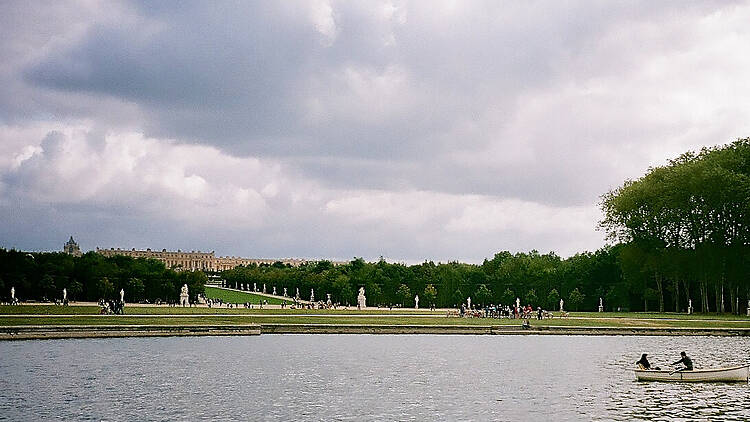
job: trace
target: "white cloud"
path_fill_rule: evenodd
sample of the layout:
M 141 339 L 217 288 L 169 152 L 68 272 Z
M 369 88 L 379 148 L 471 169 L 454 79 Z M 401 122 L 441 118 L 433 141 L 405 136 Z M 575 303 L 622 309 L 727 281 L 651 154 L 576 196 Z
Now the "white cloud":
M 742 54 L 750 43 L 750 4 L 628 2 L 602 5 L 585 2 L 558 4 L 475 2 L 342 2 L 319 0 L 300 7 L 279 2 L 162 4 L 84 1 L 41 6 L 13 3 L 0 14 L 0 206 L 0 218 L 14 222 L 0 228 L 0 237 L 18 245 L 59 244 L 57 231 L 90 232 L 94 244 L 157 241 L 166 247 L 213 248 L 232 255 L 351 257 L 357 255 L 411 260 L 457 258 L 477 261 L 499 250 L 552 249 L 564 255 L 603 244 L 595 229 L 598 195 L 686 150 L 727 142 L 750 133 L 750 56 Z

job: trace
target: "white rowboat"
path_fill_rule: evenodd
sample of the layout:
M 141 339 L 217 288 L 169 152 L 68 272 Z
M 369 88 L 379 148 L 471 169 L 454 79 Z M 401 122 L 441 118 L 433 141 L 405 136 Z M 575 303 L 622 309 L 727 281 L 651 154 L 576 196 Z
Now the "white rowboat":
M 698 369 L 690 371 L 650 370 L 642 370 L 638 369 L 634 370 L 636 378 L 639 381 L 703 382 L 734 382 L 743 381 L 747 382 L 750 376 L 750 364 L 741 366 L 711 369 Z

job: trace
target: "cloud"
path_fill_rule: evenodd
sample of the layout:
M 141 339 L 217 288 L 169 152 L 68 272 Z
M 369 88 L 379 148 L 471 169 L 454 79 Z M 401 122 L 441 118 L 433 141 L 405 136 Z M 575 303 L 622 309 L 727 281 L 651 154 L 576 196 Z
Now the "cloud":
M 0 216 L 14 222 L 0 236 L 12 243 L 41 249 L 48 237 L 91 232 L 92 247 L 107 244 L 198 248 L 201 243 L 230 254 L 350 257 L 356 255 L 414 260 L 459 257 L 476 261 L 501 249 L 554 249 L 564 254 L 600 246 L 603 240 L 594 229 L 598 195 L 684 151 L 748 136 L 750 117 L 750 60 L 742 53 L 750 40 L 750 6 L 740 2 L 499 3 L 438 1 L 427 3 L 406 1 L 358 2 L 321 0 L 300 4 L 277 2 L 236 3 L 188 1 L 177 4 L 129 1 L 50 3 L 44 5 L 4 4 L 0 20 Z

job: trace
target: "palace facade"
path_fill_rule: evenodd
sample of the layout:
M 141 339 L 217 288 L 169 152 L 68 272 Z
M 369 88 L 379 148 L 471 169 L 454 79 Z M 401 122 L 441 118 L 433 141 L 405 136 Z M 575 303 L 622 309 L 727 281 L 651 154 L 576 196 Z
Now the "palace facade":
M 215 252 L 189 251 L 167 251 L 165 248 L 160 251 L 154 251 L 149 248 L 145 250 L 127 249 L 114 248 L 104 249 L 97 247 L 96 252 L 105 256 L 112 256 L 119 255 L 128 256 L 136 258 L 151 258 L 161 261 L 169 268 L 193 271 L 197 270 L 208 271 L 222 271 L 232 269 L 236 267 L 241 266 L 268 264 L 268 265 L 279 262 L 296 267 L 303 264 L 316 261 L 300 259 L 265 259 L 232 257 L 228 256 L 220 257 L 215 256 Z M 334 265 L 339 265 L 345 262 L 333 262 Z

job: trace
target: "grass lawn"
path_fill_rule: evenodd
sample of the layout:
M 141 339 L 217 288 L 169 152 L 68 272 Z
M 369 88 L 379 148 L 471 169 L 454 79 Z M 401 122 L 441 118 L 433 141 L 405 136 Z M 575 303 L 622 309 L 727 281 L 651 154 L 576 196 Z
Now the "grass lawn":
M 238 313 L 234 315 L 172 316 L 168 314 L 136 316 L 131 315 L 117 316 L 112 315 L 106 316 L 90 315 L 29 317 L 21 315 L 0 317 L 0 326 L 25 325 L 114 325 L 118 324 L 133 325 L 197 325 L 269 323 L 296 324 L 336 324 L 381 325 L 468 325 L 483 326 L 520 325 L 520 320 L 443 317 L 407 316 L 391 316 L 384 314 L 361 317 L 332 312 L 317 316 L 291 311 L 284 313 L 260 315 L 256 312 Z M 750 319 L 732 321 L 701 319 L 693 320 L 649 318 L 608 318 L 592 317 L 586 318 L 553 319 L 540 321 L 531 320 L 532 326 L 587 326 L 610 327 L 699 328 L 750 328 Z M 126 308 L 126 312 L 134 310 Z
M 205 294 L 207 298 L 214 299 L 220 299 L 226 303 L 243 304 L 245 303 L 260 304 L 262 300 L 266 300 L 268 304 L 272 304 L 277 305 L 282 303 L 282 300 L 270 297 L 258 295 L 248 292 L 243 292 L 228 290 L 206 286 L 205 289 Z M 293 302 L 291 298 L 285 302 L 290 304 Z

